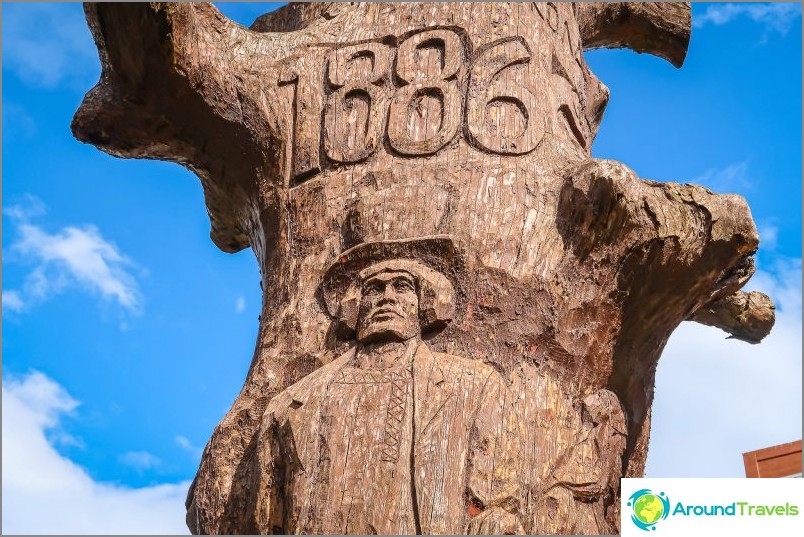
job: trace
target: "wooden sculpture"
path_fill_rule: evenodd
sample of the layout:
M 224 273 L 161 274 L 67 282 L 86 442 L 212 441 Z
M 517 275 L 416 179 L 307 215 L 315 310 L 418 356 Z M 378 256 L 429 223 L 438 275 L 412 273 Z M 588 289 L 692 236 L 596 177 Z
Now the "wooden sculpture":
M 644 473 L 656 363 L 671 333 L 683 320 L 697 320 L 756 343 L 773 325 L 773 303 L 763 295 L 738 292 L 751 275 L 759 239 L 745 199 L 692 185 L 643 180 L 620 162 L 592 159 L 589 153 L 608 99 L 608 90 L 587 68 L 582 51 L 599 47 L 628 47 L 682 65 L 690 33 L 690 6 L 686 3 L 298 3 L 262 16 L 248 29 L 230 21 L 209 3 L 86 4 L 86 13 L 104 66 L 100 82 L 86 96 L 73 121 L 74 136 L 118 157 L 171 160 L 195 172 L 203 184 L 215 244 L 228 253 L 251 247 L 259 261 L 264 295 L 257 347 L 243 389 L 209 441 L 188 497 L 187 523 L 194 533 L 617 533 L 619 528 L 619 478 Z

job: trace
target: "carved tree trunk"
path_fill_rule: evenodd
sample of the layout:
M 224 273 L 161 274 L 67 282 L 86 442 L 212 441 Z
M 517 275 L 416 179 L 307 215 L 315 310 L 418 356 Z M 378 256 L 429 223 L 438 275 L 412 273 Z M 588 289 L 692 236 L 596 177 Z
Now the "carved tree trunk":
M 277 529 L 253 524 L 259 483 L 259 427 L 271 398 L 348 350 L 354 343 L 338 334 L 320 289 L 326 268 L 347 249 L 367 244 L 446 235 L 457 249 L 439 254 L 461 258 L 448 275 L 456 288 L 454 321 L 427 342 L 431 350 L 480 361 L 494 368 L 507 384 L 509 404 L 523 433 L 516 456 L 519 506 L 511 507 L 527 533 L 616 533 L 619 529 L 619 477 L 642 476 L 647 450 L 656 363 L 672 331 L 687 318 L 722 328 L 741 339 L 757 343 L 773 325 L 773 304 L 766 297 L 738 292 L 751 275 L 758 237 L 745 199 L 692 185 L 643 180 L 621 163 L 591 159 L 590 148 L 607 104 L 608 90 L 588 69 L 581 51 L 599 47 L 628 47 L 682 64 L 690 31 L 690 4 L 562 3 L 342 3 L 292 4 L 259 18 L 249 30 L 227 19 L 211 5 L 186 3 L 118 4 L 86 4 L 87 18 L 100 52 L 103 70 L 100 82 L 86 96 L 72 123 L 75 137 L 117 157 L 170 160 L 193 170 L 202 180 L 215 244 L 229 253 L 251 246 L 260 264 L 264 296 L 258 340 L 244 388 L 208 443 L 188 498 L 188 524 L 195 533 L 239 533 Z M 466 506 L 470 519 L 486 506 Z

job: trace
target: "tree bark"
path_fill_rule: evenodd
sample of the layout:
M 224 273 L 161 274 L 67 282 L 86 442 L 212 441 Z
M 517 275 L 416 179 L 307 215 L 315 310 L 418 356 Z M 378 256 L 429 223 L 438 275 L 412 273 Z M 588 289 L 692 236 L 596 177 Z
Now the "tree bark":
M 343 3 L 291 4 L 257 19 L 249 30 L 229 20 L 209 3 L 103 4 L 84 8 L 104 66 L 100 82 L 87 94 L 72 123 L 74 136 L 118 157 L 170 160 L 195 171 L 203 185 L 215 244 L 228 253 L 250 246 L 259 260 L 264 298 L 256 350 L 241 393 L 213 433 L 188 496 L 188 525 L 194 533 L 244 533 L 286 531 L 295 514 L 271 508 L 276 491 L 295 491 L 301 477 L 294 449 L 323 469 L 316 495 L 353 466 L 335 466 L 333 454 L 309 446 L 340 445 L 329 428 L 302 444 L 305 428 L 291 416 L 305 405 L 299 391 L 317 385 L 310 397 L 326 398 L 337 381 L 332 364 L 362 346 L 343 319 L 363 315 L 344 287 L 336 299 L 326 301 L 329 278 L 342 273 L 353 279 L 372 263 L 419 263 L 451 283 L 426 287 L 417 279 L 422 327 L 425 347 L 444 365 L 477 361 L 454 370 L 501 380 L 502 392 L 460 385 L 452 392 L 496 424 L 500 445 L 517 444 L 504 475 L 482 474 L 515 489 L 470 495 L 444 473 L 460 460 L 484 461 L 458 405 L 439 407 L 447 434 L 419 459 L 414 431 L 409 452 L 427 479 L 413 482 L 414 523 L 403 528 L 446 528 L 454 531 L 600 534 L 619 532 L 619 477 L 642 476 L 646 459 L 656 364 L 672 331 L 687 318 L 723 329 L 745 341 L 759 342 L 773 325 L 773 304 L 765 295 L 737 293 L 751 275 L 759 239 L 745 199 L 691 185 L 643 180 L 621 163 L 591 158 L 590 150 L 608 100 L 608 90 L 587 67 L 581 51 L 599 47 L 628 47 L 682 64 L 690 34 L 690 8 L 688 3 Z M 395 415 L 379 403 L 370 411 L 430 427 L 400 401 L 415 401 L 415 387 L 433 384 L 417 378 L 415 373 L 386 377 L 413 382 L 413 388 L 385 385 L 401 410 Z M 442 486 L 424 517 L 421 495 Z M 491 409 L 488 393 L 494 393 L 501 408 Z M 344 418 L 336 412 L 324 424 Z

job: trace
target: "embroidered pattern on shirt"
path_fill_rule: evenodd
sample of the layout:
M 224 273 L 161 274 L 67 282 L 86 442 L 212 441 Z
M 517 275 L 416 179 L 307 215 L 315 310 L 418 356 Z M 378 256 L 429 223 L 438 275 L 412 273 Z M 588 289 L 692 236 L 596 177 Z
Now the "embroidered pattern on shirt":
M 412 378 L 412 368 L 407 368 L 388 371 L 376 370 L 365 370 L 349 368 L 341 371 L 339 376 L 335 379 L 335 383 L 342 384 L 371 384 L 390 383 L 390 393 L 386 415 L 381 456 L 381 461 L 396 463 L 399 458 L 403 424 L 407 399 L 408 385 Z

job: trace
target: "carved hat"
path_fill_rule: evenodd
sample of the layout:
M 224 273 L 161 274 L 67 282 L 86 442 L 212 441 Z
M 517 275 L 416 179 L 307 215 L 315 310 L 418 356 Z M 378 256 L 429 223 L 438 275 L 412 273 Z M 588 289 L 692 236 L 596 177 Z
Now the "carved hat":
M 321 285 L 322 295 L 328 312 L 342 323 L 341 331 L 351 332 L 355 327 L 360 296 L 359 289 L 362 281 L 372 275 L 384 270 L 398 270 L 411 273 L 418 282 L 420 302 L 420 317 L 423 332 L 441 328 L 451 320 L 454 309 L 454 280 L 462 261 L 459 250 L 453 238 L 445 234 L 427 237 L 362 243 L 343 252 L 326 271 Z

